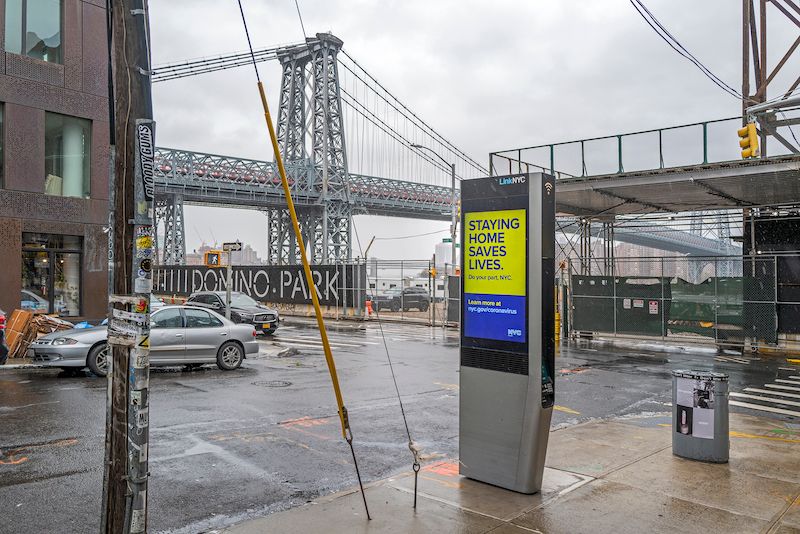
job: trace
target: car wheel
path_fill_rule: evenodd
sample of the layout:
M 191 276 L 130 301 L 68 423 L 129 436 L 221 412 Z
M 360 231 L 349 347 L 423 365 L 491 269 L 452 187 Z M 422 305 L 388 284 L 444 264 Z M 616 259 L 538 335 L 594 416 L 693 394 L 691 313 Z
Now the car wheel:
M 217 364 L 220 369 L 225 370 L 233 370 L 240 367 L 244 357 L 243 350 L 237 343 L 229 341 L 223 344 L 218 351 L 217 358 Z
M 91 349 L 87 358 L 87 365 L 94 374 L 100 377 L 104 377 L 107 376 L 111 356 L 109 346 L 106 344 L 101 344 Z
M 400 311 L 400 307 L 399 303 L 393 303 L 391 306 L 391 311 L 396 312 Z
M 429 303 L 427 302 L 423 302 L 420 306 L 420 311 L 425 312 L 429 309 Z

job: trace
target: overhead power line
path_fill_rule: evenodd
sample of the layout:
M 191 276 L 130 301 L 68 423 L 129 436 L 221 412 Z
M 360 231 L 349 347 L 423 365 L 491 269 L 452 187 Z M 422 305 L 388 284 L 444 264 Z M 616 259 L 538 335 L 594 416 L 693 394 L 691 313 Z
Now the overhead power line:
M 400 240 L 433 235 L 438 234 L 445 232 L 449 232 L 449 229 L 445 228 L 440 230 L 418 234 L 402 236 L 390 237 L 375 237 L 375 241 L 382 240 Z
M 717 76 L 688 50 L 664 26 L 643 3 L 641 0 L 629 0 L 631 4 L 650 27 L 660 37 L 677 53 L 692 63 L 707 77 L 721 89 L 735 98 L 742 99 L 742 95 L 732 87 Z

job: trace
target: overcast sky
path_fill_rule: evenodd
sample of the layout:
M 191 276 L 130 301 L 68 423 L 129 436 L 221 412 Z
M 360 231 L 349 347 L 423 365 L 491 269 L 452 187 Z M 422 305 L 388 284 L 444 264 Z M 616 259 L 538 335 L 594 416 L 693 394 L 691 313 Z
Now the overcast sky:
M 650 29 L 627 0 L 494 0 L 490 2 L 467 0 L 299 0 L 307 33 L 330 31 L 343 40 L 345 50 L 429 124 L 484 165 L 491 151 L 686 123 L 739 115 L 741 102 L 721 91 L 687 61 L 679 56 Z M 252 67 L 155 84 L 154 99 L 158 145 L 227 155 L 272 160 L 272 156 L 261 113 Z M 159 64 L 244 50 L 246 43 L 235 0 L 150 0 L 153 62 Z M 733 0 L 646 0 L 645 4 L 680 41 L 722 79 L 738 90 L 741 86 L 741 2 Z M 188 207 L 186 214 L 187 250 L 208 242 L 238 239 L 251 244 L 264 257 L 266 249 L 266 217 L 257 211 Z M 255 48 L 297 42 L 303 38 L 293 0 L 243 0 Z M 447 229 L 448 223 L 360 216 L 355 219 L 361 238 L 402 236 Z M 398 241 L 377 241 L 369 253 L 380 258 L 428 259 L 443 234 Z M 774 66 L 798 32 L 776 16 L 770 28 L 770 65 Z M 272 107 L 276 111 L 280 68 L 276 62 L 259 64 Z M 787 87 L 800 69 L 795 57 L 774 82 L 779 88 Z M 730 138 L 735 150 L 735 132 Z

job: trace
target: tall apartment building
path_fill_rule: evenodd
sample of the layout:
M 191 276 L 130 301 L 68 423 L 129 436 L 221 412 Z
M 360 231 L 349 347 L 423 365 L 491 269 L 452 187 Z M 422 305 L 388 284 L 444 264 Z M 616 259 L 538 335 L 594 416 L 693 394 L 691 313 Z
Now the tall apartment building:
M 109 131 L 108 108 L 108 61 L 105 0 L 0 0 L 0 308 L 7 312 L 20 307 L 40 312 L 56 313 L 69 318 L 97 318 L 105 315 L 107 306 L 107 240 L 104 228 L 108 220 Z

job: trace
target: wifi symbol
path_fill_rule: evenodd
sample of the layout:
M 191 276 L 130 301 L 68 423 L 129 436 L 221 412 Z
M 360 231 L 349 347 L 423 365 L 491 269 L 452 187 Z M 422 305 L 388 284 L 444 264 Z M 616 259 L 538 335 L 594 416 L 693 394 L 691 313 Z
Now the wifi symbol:
M 553 189 L 553 184 L 550 182 L 545 182 L 544 186 L 546 191 L 547 191 L 547 194 L 550 195 Z

